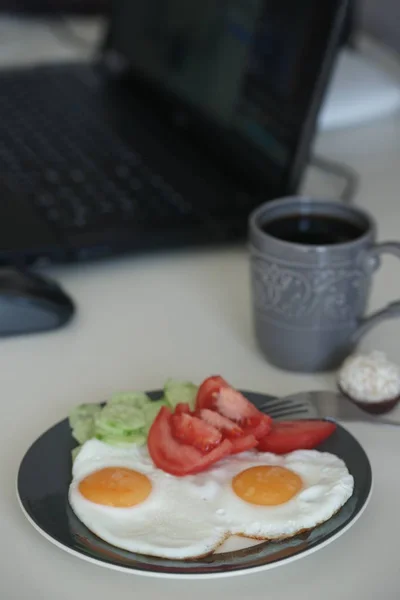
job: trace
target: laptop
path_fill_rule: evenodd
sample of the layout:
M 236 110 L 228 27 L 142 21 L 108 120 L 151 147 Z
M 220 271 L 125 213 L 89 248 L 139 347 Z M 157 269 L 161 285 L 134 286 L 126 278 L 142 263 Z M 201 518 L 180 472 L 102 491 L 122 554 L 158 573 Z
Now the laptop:
M 308 159 L 318 113 L 338 49 L 348 7 L 346 0 L 175 0 L 114 0 L 107 36 L 98 59 L 91 64 L 55 64 L 1 71 L 0 79 L 0 264 L 33 264 L 43 261 L 66 262 L 94 259 L 115 254 L 191 246 L 231 243 L 245 238 L 248 215 L 259 203 L 296 192 Z

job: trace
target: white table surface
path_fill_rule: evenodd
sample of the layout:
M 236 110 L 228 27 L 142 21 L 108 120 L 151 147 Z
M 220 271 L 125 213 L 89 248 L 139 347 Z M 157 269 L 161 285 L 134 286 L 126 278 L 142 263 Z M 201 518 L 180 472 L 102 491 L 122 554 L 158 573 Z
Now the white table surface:
M 52 424 L 65 417 L 75 403 L 101 400 L 117 389 L 153 389 L 161 386 L 167 377 L 186 378 L 198 381 L 212 373 L 220 373 L 236 386 L 281 395 L 308 389 L 334 389 L 334 374 L 302 375 L 287 374 L 270 366 L 256 348 L 251 326 L 247 249 L 243 246 L 221 250 L 195 251 L 123 258 L 95 264 L 52 268 L 47 271 L 65 287 L 78 304 L 78 315 L 69 327 L 50 334 L 6 340 L 0 344 L 2 410 L 0 420 L 0 600 L 50 600 L 143 598 L 186 599 L 220 598 L 224 592 L 230 599 L 261 598 L 308 600 L 376 600 L 396 600 L 400 597 L 399 518 L 400 478 L 398 472 L 400 429 L 355 423 L 349 428 L 365 447 L 371 459 L 375 480 L 375 491 L 367 511 L 348 533 L 321 551 L 289 565 L 260 574 L 221 580 L 188 582 L 156 580 L 113 572 L 81 561 L 52 546 L 35 531 L 21 513 L 15 498 L 15 479 L 20 460 L 31 442 Z M 369 209 L 378 219 L 380 239 L 400 239 L 400 116 L 395 116 L 352 130 L 330 132 L 317 140 L 318 153 L 347 163 L 357 170 L 362 180 L 356 203 Z M 400 296 L 400 263 L 388 258 L 375 280 L 371 310 Z M 399 362 L 400 319 L 380 326 L 363 339 L 362 349 L 382 349 Z

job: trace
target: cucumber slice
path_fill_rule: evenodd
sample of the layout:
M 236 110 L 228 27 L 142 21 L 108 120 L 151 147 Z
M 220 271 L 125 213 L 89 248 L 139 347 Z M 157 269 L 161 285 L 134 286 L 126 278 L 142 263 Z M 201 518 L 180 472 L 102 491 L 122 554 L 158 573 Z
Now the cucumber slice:
M 94 417 L 101 409 L 101 405 L 97 404 L 82 404 L 73 408 L 69 416 L 69 422 L 72 429 L 75 427 L 78 422 L 82 420 L 90 417 Z
M 143 445 L 146 441 L 148 432 L 162 406 L 168 406 L 173 409 L 178 403 L 187 403 L 194 408 L 198 388 L 193 383 L 184 381 L 176 381 L 171 379 L 166 382 L 164 389 L 164 398 L 153 402 L 146 393 L 140 392 L 126 392 L 113 395 L 103 408 L 100 404 L 83 404 L 72 409 L 69 420 L 73 436 L 81 446 L 88 440 L 94 437 L 108 444 L 115 446 L 124 446 L 132 444 Z M 73 461 L 79 452 L 80 446 L 72 451 Z
M 152 401 L 147 405 L 143 407 L 144 415 L 146 423 L 145 428 L 146 435 L 147 434 L 158 413 L 162 406 L 169 406 L 166 399 L 161 399 L 157 401 Z
M 72 410 L 69 417 L 69 422 L 72 429 L 72 435 L 76 441 L 80 444 L 84 443 L 94 435 L 94 422 L 95 416 L 101 412 L 101 406 L 97 404 L 81 404 Z
M 132 444 L 139 445 L 144 445 L 147 439 L 147 434 L 144 432 L 139 430 L 129 436 L 119 436 L 103 434 L 96 434 L 96 438 L 103 442 L 113 446 L 123 447 L 128 446 Z
M 142 430 L 146 424 L 143 409 L 126 403 L 116 403 L 112 404 L 108 404 L 95 416 L 94 425 L 94 431 L 95 435 L 102 435 L 119 438 L 131 436 L 135 431 Z
M 198 387 L 191 382 L 183 381 L 178 381 L 170 379 L 165 383 L 164 390 L 165 397 L 170 407 L 174 409 L 178 403 L 188 403 L 193 411 L 194 410 L 196 397 L 198 389 Z
M 148 395 L 142 392 L 121 392 L 113 395 L 107 403 L 107 405 L 117 405 L 130 406 L 136 408 L 141 408 L 151 402 L 151 400 Z
M 93 437 L 94 433 L 94 420 L 92 417 L 88 417 L 77 422 L 75 426 L 72 430 L 72 435 L 75 440 L 80 444 L 84 444 L 88 440 Z

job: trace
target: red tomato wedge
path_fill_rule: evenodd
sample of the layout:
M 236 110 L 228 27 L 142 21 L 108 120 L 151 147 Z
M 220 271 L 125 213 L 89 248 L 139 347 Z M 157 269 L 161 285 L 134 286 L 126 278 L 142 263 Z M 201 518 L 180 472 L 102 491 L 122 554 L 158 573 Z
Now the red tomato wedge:
M 250 450 L 258 446 L 258 441 L 253 435 L 249 434 L 239 438 L 231 439 L 232 447 L 231 454 L 235 454 Z
M 188 444 L 203 452 L 207 452 L 219 445 L 222 439 L 222 433 L 217 429 L 208 423 L 197 417 L 186 413 L 173 414 L 171 420 L 172 432 L 173 436 L 184 444 Z
M 258 450 L 278 454 L 285 454 L 296 450 L 305 449 L 312 449 L 329 437 L 336 429 L 336 424 L 330 421 L 318 420 L 299 420 L 297 421 L 285 421 L 273 423 L 270 433 L 260 440 L 258 446 Z
M 220 431 L 223 435 L 231 441 L 232 445 L 232 449 L 231 454 L 234 454 L 249 450 L 257 446 L 258 442 L 254 435 L 245 433 L 241 427 L 227 418 L 214 411 L 207 409 L 202 409 L 198 412 L 201 419 L 205 421 Z
M 245 436 L 242 428 L 227 418 L 222 416 L 218 412 L 208 409 L 202 409 L 199 411 L 199 415 L 202 420 L 211 425 L 217 429 L 230 439 L 241 437 Z
M 268 416 L 261 412 L 238 391 L 233 388 L 220 376 L 214 376 L 205 380 L 199 388 L 196 400 L 196 409 L 200 411 L 206 409 L 214 411 L 218 413 L 225 418 L 237 424 L 242 430 L 245 435 L 252 435 L 258 440 L 264 438 L 271 429 L 272 419 Z
M 204 381 L 200 386 L 197 393 L 196 402 L 196 408 L 199 409 L 207 408 L 209 409 L 213 409 L 219 392 L 223 387 L 229 387 L 229 384 L 220 376 L 213 376 L 204 380 Z
M 170 410 L 164 406 L 160 410 L 150 429 L 147 442 L 149 453 L 156 466 L 166 472 L 176 476 L 183 476 L 198 473 L 205 470 L 213 464 L 230 454 L 232 449 L 232 443 L 227 439 L 222 440 L 220 444 L 213 449 L 206 453 L 201 452 L 200 450 L 191 445 L 182 443 L 173 436 L 172 429 L 172 414 Z
M 190 414 L 191 412 L 189 404 L 185 403 L 178 403 L 175 408 L 175 413 L 173 414 L 181 415 L 179 414 L 185 413 Z

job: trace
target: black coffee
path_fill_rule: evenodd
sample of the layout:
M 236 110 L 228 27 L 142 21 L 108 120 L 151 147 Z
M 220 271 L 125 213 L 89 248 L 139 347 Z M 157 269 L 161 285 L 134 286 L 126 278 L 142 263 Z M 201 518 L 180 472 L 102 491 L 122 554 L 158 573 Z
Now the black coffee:
M 317 214 L 307 215 L 294 214 L 278 218 L 269 222 L 262 226 L 262 230 L 273 237 L 289 242 L 306 245 L 329 245 L 345 243 L 357 239 L 365 233 L 365 229 L 355 223 L 337 217 Z

